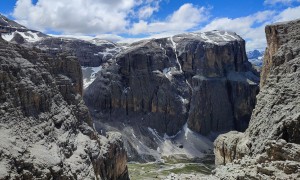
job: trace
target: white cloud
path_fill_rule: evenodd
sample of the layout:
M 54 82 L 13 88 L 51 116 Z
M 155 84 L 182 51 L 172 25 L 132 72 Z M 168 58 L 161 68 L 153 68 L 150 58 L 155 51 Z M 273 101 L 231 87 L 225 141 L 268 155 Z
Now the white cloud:
M 205 26 L 201 31 L 218 30 L 226 30 L 235 32 L 247 41 L 247 50 L 252 50 L 257 49 L 262 50 L 266 47 L 265 28 L 266 24 L 271 24 L 277 22 L 293 20 L 300 17 L 300 6 L 292 8 L 287 8 L 281 12 L 269 11 L 265 11 L 259 12 L 245 17 L 233 18 L 235 19 L 227 18 L 219 18 L 215 19 Z
M 95 36 L 80 35 L 64 34 L 59 35 L 53 34 L 47 34 L 54 37 L 58 37 L 73 38 L 84 40 L 88 41 L 93 39 L 96 38 L 106 40 L 113 42 L 120 42 L 125 40 L 126 39 L 120 36 L 115 34 L 103 34 Z
M 17 0 L 13 15 L 18 22 L 30 28 L 43 31 L 52 30 L 64 33 L 83 34 L 117 33 L 121 33 L 126 32 L 131 25 L 132 18 L 136 17 L 140 19 L 146 19 L 152 16 L 153 13 L 159 11 L 159 3 L 163 0 L 38 0 L 36 4 L 32 4 L 32 0 Z
M 129 24 L 127 17 L 132 9 L 137 3 L 133 0 L 93 0 L 40 0 L 34 5 L 31 0 L 18 0 L 13 13 L 14 17 L 21 23 L 31 28 L 40 29 L 50 29 L 67 33 L 76 33 L 91 34 L 113 32 L 119 32 L 124 31 Z
M 160 3 L 166 0 L 50 0 L 38 0 L 36 4 L 32 4 L 32 0 L 17 0 L 13 15 L 19 23 L 33 29 L 42 30 L 46 31 L 51 30 L 57 31 L 63 34 L 73 34 L 71 36 L 93 35 L 87 37 L 96 37 L 114 41 L 134 41 L 140 38 L 124 38 L 116 34 L 133 34 L 131 35 L 143 34 L 149 36 L 146 38 L 163 37 L 189 31 L 193 31 L 200 28 L 201 31 L 217 30 L 227 30 L 236 32 L 244 38 L 247 42 L 247 50 L 258 49 L 264 49 L 266 45 L 264 29 L 265 25 L 276 22 L 292 20 L 300 17 L 300 6 L 287 8 L 281 12 L 271 11 L 262 11 L 248 16 L 236 18 L 230 18 L 226 17 L 216 18 L 201 28 L 201 25 L 208 20 L 210 9 L 205 7 L 200 7 L 190 3 L 184 4 L 178 9 L 164 19 L 157 20 L 153 20 L 153 13 L 158 12 L 160 8 Z M 300 0 L 265 0 L 264 4 L 278 4 L 276 3 L 288 4 L 294 2 L 300 2 Z M 138 18 L 137 23 L 132 23 Z
M 146 5 L 140 8 L 138 12 L 138 15 L 139 19 L 146 19 L 150 17 L 151 17 L 154 12 L 158 12 L 159 8 L 159 3 L 162 1 L 158 0 L 160 1 L 155 1 L 146 3 Z
M 265 0 L 264 3 L 266 5 L 272 5 L 281 4 L 288 5 L 294 2 L 300 2 L 300 0 Z
M 235 32 L 245 39 L 248 40 L 247 45 L 247 49 L 251 50 L 254 49 L 264 49 L 266 45 L 265 39 L 264 28 L 265 24 L 270 23 L 268 20 L 276 13 L 273 11 L 263 11 L 249 16 L 232 19 L 228 18 L 221 18 L 213 20 L 212 22 L 208 24 L 203 28 L 202 27 L 201 31 L 220 30 L 225 30 Z M 260 24 L 259 26 L 255 26 L 256 24 Z
M 274 21 L 276 22 L 291 21 L 289 20 L 299 19 L 300 17 L 300 6 L 293 8 L 288 8 L 283 11 L 275 17 L 274 16 Z
M 149 22 L 142 20 L 141 19 L 138 23 L 134 23 L 130 31 L 133 34 L 138 34 L 142 33 L 146 34 L 159 33 L 171 31 L 184 31 L 189 30 L 198 26 L 199 26 L 200 23 L 205 21 L 208 17 L 208 9 L 207 9 L 203 7 L 197 7 L 192 4 L 188 3 L 183 5 L 176 11 L 173 14 L 168 17 L 163 21 L 159 21 Z

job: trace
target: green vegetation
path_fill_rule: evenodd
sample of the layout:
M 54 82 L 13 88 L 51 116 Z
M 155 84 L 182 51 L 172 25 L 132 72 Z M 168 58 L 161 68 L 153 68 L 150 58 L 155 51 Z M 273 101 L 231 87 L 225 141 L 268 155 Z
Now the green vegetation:
M 144 179 L 142 180 L 155 179 L 162 179 L 166 177 L 170 174 L 172 173 L 177 174 L 195 174 L 206 175 L 211 174 L 211 172 L 214 167 L 212 164 L 205 165 L 201 163 L 147 163 L 143 164 L 137 163 L 129 163 L 128 166 L 131 180 L 137 180 Z

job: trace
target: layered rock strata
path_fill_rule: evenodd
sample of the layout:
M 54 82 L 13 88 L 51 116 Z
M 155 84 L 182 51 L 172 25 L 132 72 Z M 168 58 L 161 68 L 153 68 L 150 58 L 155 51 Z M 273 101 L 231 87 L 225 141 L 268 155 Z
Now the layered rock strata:
M 240 133 L 232 132 L 219 136 L 215 142 L 216 164 L 228 164 L 216 170 L 216 175 L 223 178 L 242 178 L 255 179 L 264 178 L 293 179 L 300 178 L 300 160 L 299 156 L 300 144 L 300 73 L 300 20 L 296 20 L 290 22 L 275 24 L 266 27 L 266 32 L 268 47 L 265 54 L 261 90 L 257 98 L 257 104 L 253 112 L 249 126 L 245 133 Z M 223 172 L 226 168 L 230 174 Z
M 60 54 L 56 56 L 50 56 L 39 50 L 35 49 L 30 49 L 11 44 L 0 38 L 0 135 L 1 139 L 0 144 L 0 179 L 128 179 L 126 162 L 127 157 L 119 134 L 110 133 L 105 136 L 101 136 L 96 133 L 92 127 L 92 122 L 88 110 L 81 97 L 82 91 L 82 75 L 80 66 L 77 59 L 67 54 Z
M 241 131 L 245 130 L 248 124 L 252 110 L 255 104 L 255 97 L 258 91 L 258 77 L 253 72 L 246 56 L 244 40 L 233 33 L 221 31 L 211 31 L 213 32 L 183 34 L 168 38 L 147 40 L 135 43 L 105 65 L 98 78 L 85 92 L 85 101 L 91 109 L 99 112 L 109 121 L 118 120 L 118 117 L 126 117 L 127 121 L 139 123 L 146 127 L 150 127 L 168 135 L 175 135 L 187 123 L 190 129 L 205 135 L 215 132 L 228 131 L 234 129 Z

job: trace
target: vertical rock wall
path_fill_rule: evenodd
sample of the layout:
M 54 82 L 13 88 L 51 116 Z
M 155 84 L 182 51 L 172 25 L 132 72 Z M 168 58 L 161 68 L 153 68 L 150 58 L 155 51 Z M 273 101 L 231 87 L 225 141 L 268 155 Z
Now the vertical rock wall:
M 231 132 L 218 137 L 215 142 L 216 165 L 227 164 L 227 165 L 216 170 L 216 175 L 220 178 L 250 178 L 269 179 L 273 178 L 286 179 L 296 179 L 300 178 L 300 163 L 299 159 L 300 145 L 300 70 L 300 20 L 296 20 L 289 22 L 276 24 L 267 26 L 266 31 L 268 46 L 264 60 L 263 75 L 261 84 L 262 88 L 257 97 L 257 103 L 253 112 L 249 126 L 244 133 Z
M 99 112 L 96 116 L 108 121 L 122 121 L 138 123 L 145 127 L 150 127 L 163 134 L 174 135 L 187 123 L 189 128 L 204 135 L 214 132 L 228 131 L 234 129 L 241 131 L 245 130 L 248 124 L 252 110 L 255 104 L 255 97 L 258 91 L 258 76 L 254 74 L 246 57 L 244 40 L 233 33 L 221 31 L 211 31 L 213 32 L 183 34 L 168 38 L 147 40 L 132 44 L 128 49 L 121 53 L 102 70 L 99 76 L 86 91 L 84 97 L 89 107 L 95 112 Z

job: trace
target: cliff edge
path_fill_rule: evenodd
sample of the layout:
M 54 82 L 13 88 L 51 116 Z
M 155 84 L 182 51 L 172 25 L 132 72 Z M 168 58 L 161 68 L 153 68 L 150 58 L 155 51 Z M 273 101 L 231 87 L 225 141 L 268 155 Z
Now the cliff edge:
M 217 177 L 228 179 L 235 179 L 239 178 L 250 179 L 267 179 L 271 178 L 284 179 L 296 179 L 300 178 L 300 90 L 300 20 L 296 20 L 289 22 L 282 23 L 266 26 L 266 32 L 268 47 L 266 50 L 263 69 L 261 85 L 261 90 L 257 97 L 257 104 L 253 112 L 248 129 L 244 133 L 232 132 L 219 136 L 215 142 L 216 165 L 226 165 L 218 167 L 215 173 Z

